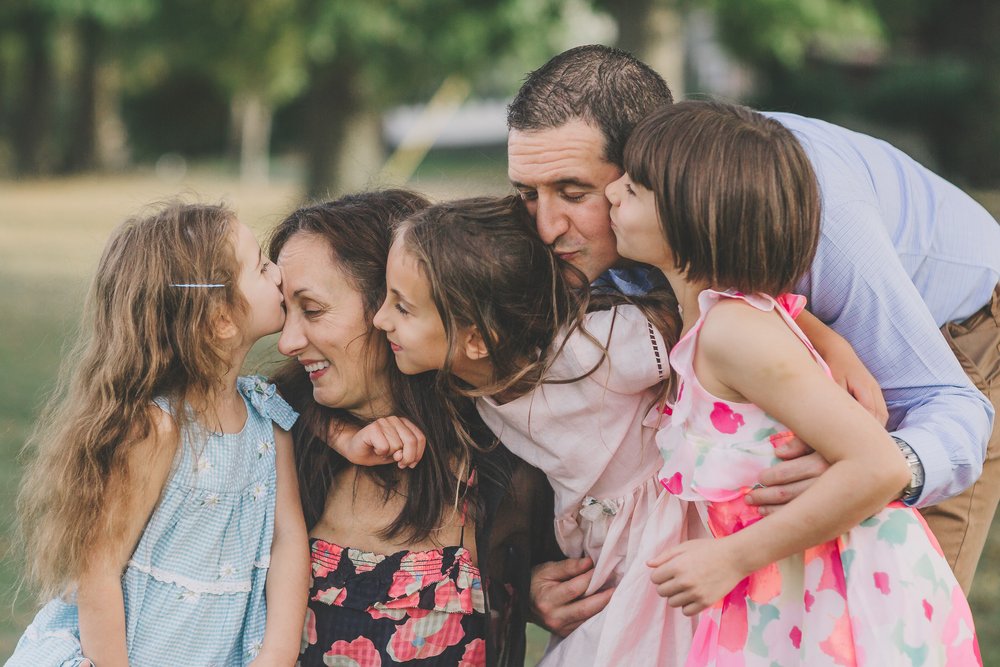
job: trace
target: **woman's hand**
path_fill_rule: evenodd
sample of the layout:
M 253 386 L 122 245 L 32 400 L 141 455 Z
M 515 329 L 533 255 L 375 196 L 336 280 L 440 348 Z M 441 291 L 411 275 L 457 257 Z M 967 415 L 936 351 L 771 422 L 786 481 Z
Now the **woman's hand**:
M 738 554 L 732 553 L 728 539 L 693 539 L 667 549 L 646 564 L 653 569 L 651 579 L 661 597 L 665 598 L 670 606 L 681 609 L 686 616 L 692 616 L 709 607 L 733 590 L 739 582 L 749 574 L 742 569 Z
M 423 432 L 409 420 L 403 417 L 391 416 L 378 419 L 366 426 L 353 432 L 347 429 L 341 429 L 331 442 L 331 446 L 348 460 L 356 465 L 369 466 L 382 465 L 394 462 L 401 468 L 413 468 L 421 459 L 425 449 L 426 441 Z

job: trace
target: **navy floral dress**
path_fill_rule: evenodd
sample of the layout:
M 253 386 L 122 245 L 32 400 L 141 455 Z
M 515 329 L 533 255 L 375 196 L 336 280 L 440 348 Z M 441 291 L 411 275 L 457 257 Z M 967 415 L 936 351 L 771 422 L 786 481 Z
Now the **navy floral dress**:
M 485 604 L 480 571 L 472 564 L 468 550 L 459 545 L 428 551 L 401 551 L 388 556 L 344 547 L 314 538 L 311 545 L 313 583 L 310 593 L 299 664 L 303 667 L 323 666 L 380 667 L 405 663 L 416 666 L 446 665 L 464 667 L 479 667 L 486 664 L 485 623 Z

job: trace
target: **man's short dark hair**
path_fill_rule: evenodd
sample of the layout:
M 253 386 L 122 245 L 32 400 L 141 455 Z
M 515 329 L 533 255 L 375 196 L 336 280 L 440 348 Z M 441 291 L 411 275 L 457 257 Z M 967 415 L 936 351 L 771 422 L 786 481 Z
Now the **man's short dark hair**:
M 587 45 L 573 48 L 555 56 L 538 69 L 530 73 L 507 110 L 508 129 L 531 131 L 557 128 L 573 120 L 584 120 L 599 129 L 605 140 L 604 159 L 621 167 L 625 142 L 635 125 L 651 112 L 673 102 L 672 95 L 665 80 L 650 67 L 623 50 L 601 45 Z

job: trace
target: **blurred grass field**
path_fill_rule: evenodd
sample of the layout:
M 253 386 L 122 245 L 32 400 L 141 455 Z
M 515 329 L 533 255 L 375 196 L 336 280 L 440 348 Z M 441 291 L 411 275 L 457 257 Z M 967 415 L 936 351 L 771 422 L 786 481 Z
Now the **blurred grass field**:
M 63 343 L 75 327 L 89 278 L 109 231 L 120 221 L 149 202 L 184 192 L 201 201 L 227 201 L 264 242 L 268 230 L 301 201 L 297 186 L 284 180 L 265 186 L 244 186 L 236 179 L 214 170 L 193 170 L 182 180 L 163 181 L 152 172 L 32 182 L 0 182 L 0 391 L 0 552 L 4 556 L 0 564 L 0 659 L 5 660 L 36 609 L 32 591 L 23 590 L 15 596 L 20 563 L 10 552 L 14 518 L 14 500 L 21 469 L 18 454 L 36 413 L 59 368 Z M 422 167 L 411 186 L 437 198 L 506 191 L 503 154 L 476 155 L 479 166 L 472 168 L 463 156 L 431 160 Z M 985 665 L 1000 665 L 1000 523 L 995 520 L 971 598 Z M 545 633 L 533 626 L 529 633 L 529 664 L 534 664 L 544 645 Z M 1000 194 L 983 194 L 980 199 L 995 215 L 1000 212 Z M 263 354 L 274 340 L 263 340 Z

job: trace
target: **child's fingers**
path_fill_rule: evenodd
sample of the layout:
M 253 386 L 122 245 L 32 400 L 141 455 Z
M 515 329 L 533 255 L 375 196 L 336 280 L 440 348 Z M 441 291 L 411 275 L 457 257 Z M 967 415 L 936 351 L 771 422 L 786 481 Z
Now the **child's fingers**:
M 697 615 L 708 606 L 700 602 L 694 602 L 687 604 L 683 605 L 682 612 L 684 615 L 689 617 Z
M 386 458 L 389 454 L 389 444 L 382 429 L 381 429 L 377 423 L 369 426 L 365 434 L 365 440 L 373 453 L 382 458 Z
M 424 435 L 422 431 L 408 420 L 404 420 L 407 429 L 404 439 L 404 455 L 400 463 L 409 467 L 414 467 L 423 455 L 426 443 Z
M 388 454 L 397 463 L 401 469 L 409 465 L 408 454 L 409 442 L 412 438 L 409 420 L 400 417 L 390 416 L 382 420 L 384 424 L 384 428 L 390 448 Z
M 393 458 L 398 463 L 400 468 L 413 467 L 421 459 L 424 448 L 424 437 L 422 431 L 408 419 L 401 417 L 392 417 L 391 426 L 400 446 L 393 453 Z
M 646 562 L 646 565 L 651 568 L 657 568 L 671 559 L 675 553 L 675 548 L 669 548 L 662 551 L 657 555 Z
M 400 422 L 399 417 L 392 417 L 384 418 L 382 432 L 386 441 L 387 449 L 384 455 L 389 456 L 398 461 L 399 457 L 397 455 L 403 448 L 403 443 L 400 437 L 399 428 L 400 430 Z
M 670 606 L 676 608 L 684 608 L 684 613 L 687 614 L 686 608 L 690 606 L 696 606 L 700 604 L 695 593 L 689 590 L 683 590 L 668 596 L 662 595 Z

